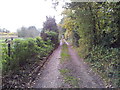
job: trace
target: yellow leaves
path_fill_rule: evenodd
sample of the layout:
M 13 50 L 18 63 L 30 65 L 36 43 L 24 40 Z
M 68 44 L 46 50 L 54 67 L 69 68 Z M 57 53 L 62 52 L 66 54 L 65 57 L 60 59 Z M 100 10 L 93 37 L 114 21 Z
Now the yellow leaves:
M 69 9 L 65 9 L 62 13 L 62 15 L 66 15 L 63 20 L 63 24 L 61 26 L 67 30 L 71 30 L 69 31 L 73 30 L 73 29 L 75 25 L 75 23 L 76 21 L 70 17 L 73 15 L 74 11 L 75 10 Z M 67 16 L 67 17 L 66 18 L 66 16 Z
M 76 22 L 69 17 L 65 17 L 67 18 L 64 18 L 64 24 L 63 22 L 62 27 L 66 29 L 65 36 L 65 38 L 67 38 L 72 35 L 72 31 L 74 30 L 75 23 Z
M 58 24 L 58 26 L 62 27 L 62 24 Z
M 63 15 L 65 15 L 63 19 L 62 25 L 61 23 L 60 25 L 61 27 L 65 29 L 66 29 L 65 36 L 66 38 L 71 37 L 73 32 L 72 32 L 76 27 L 78 25 L 75 18 L 74 19 L 74 14 L 75 10 L 69 9 L 67 9 L 63 11 L 62 14 Z
M 64 19 L 64 22 L 62 26 L 64 28 L 67 30 L 73 30 L 75 23 L 73 19 L 72 21 L 72 19 L 68 17 Z
M 65 9 L 62 13 L 62 15 L 67 15 L 73 12 L 72 11 L 71 9 Z
M 72 37 L 72 34 L 73 32 L 69 30 L 66 30 L 65 35 L 65 37 L 66 39 Z

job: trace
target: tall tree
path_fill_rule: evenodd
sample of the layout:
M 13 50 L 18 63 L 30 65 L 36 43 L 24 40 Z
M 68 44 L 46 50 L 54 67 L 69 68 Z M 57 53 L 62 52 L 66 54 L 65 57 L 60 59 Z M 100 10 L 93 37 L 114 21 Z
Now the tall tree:
M 59 33 L 58 28 L 56 22 L 55 23 L 55 18 L 49 17 L 46 16 L 46 20 L 43 24 L 43 30 L 41 32 L 41 36 L 43 40 L 51 40 L 51 41 L 55 46 L 56 48 L 59 44 L 59 37 L 58 39 Z
M 55 18 L 53 17 L 47 17 L 46 15 L 46 20 L 43 24 L 43 28 L 44 32 L 45 30 L 57 32 L 58 34 L 58 29 L 57 25 L 55 21 Z

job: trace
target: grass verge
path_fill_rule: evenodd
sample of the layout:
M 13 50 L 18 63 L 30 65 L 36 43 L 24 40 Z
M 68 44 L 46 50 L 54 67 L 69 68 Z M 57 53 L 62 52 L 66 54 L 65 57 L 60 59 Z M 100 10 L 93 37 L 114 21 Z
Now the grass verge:
M 69 83 L 70 85 L 71 86 L 73 87 L 71 88 L 78 88 L 79 87 L 78 82 L 78 78 L 75 77 L 70 75 L 70 70 L 66 69 L 61 69 L 60 72 L 63 76 L 64 80 L 65 83 Z
M 72 88 L 78 88 L 79 87 L 78 83 L 78 79 L 75 77 L 71 75 L 71 71 L 70 70 L 66 68 L 62 68 L 61 70 L 60 68 L 60 72 L 63 77 L 65 83 L 69 84 Z M 61 63 L 62 65 L 65 61 L 66 62 L 70 60 L 70 56 L 68 52 L 68 48 L 66 44 L 63 44 L 62 48 L 61 57 Z M 65 65 L 66 65 L 66 64 L 65 63 Z
M 65 61 L 70 60 L 70 55 L 68 53 L 68 48 L 66 44 L 63 44 L 62 48 L 61 57 L 61 63 L 63 63 Z

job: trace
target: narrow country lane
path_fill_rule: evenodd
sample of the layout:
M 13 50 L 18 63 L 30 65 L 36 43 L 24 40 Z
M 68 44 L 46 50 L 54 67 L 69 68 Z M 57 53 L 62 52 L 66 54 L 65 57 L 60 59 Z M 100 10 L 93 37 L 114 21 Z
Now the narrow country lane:
M 99 75 L 95 74 L 92 70 L 83 60 L 84 59 L 79 58 L 79 57 L 76 51 L 64 40 L 65 43 L 67 44 L 69 53 L 71 58 L 72 59 L 66 62 L 68 63 L 65 63 L 66 67 L 65 68 L 69 70 L 70 70 L 71 74 L 72 72 L 71 76 L 73 76 L 78 79 L 78 88 L 105 88 L 104 82 L 103 81 L 100 77 Z M 42 69 L 41 75 L 37 75 L 39 76 L 37 77 L 33 86 L 33 88 L 62 88 L 60 87 L 67 88 L 72 88 L 72 86 L 68 84 L 70 83 L 65 83 L 63 79 L 64 79 L 64 76 L 62 76 L 59 70 L 61 69 L 61 65 L 60 61 L 61 55 L 61 50 L 62 42 L 61 40 L 60 46 L 56 49 L 48 60 L 48 61 L 44 66 L 43 71 Z
M 59 46 L 53 53 L 50 58 L 49 58 L 47 63 L 46 63 L 44 67 L 41 75 L 36 78 L 35 83 L 33 86 L 33 88 L 57 88 L 61 86 L 60 74 L 59 70 L 60 58 L 61 50 L 61 46 Z

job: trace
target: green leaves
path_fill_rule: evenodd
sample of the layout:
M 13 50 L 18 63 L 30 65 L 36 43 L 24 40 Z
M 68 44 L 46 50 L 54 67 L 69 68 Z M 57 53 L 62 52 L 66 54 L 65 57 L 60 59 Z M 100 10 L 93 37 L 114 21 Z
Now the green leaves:
M 86 58 L 86 61 L 90 62 L 92 67 L 96 68 L 98 70 L 96 71 L 102 72 L 102 75 L 108 78 L 108 81 L 112 82 L 116 87 L 120 87 L 120 80 L 115 79 L 120 77 L 117 77 L 119 73 L 118 68 L 120 68 L 120 57 L 119 59 L 120 53 L 120 29 L 120 2 L 77 2 L 72 2 L 66 5 L 67 9 L 63 12 L 64 16 L 63 20 L 62 21 L 62 27 L 66 29 L 65 34 L 66 39 L 71 40 L 73 45 L 79 47 L 79 55 L 84 58 Z
M 7 53 L 8 51 L 7 44 L 5 43 L 3 44 L 2 51 L 2 57 L 3 71 L 13 70 L 20 67 L 20 66 L 24 66 L 23 65 L 30 62 L 29 60 L 31 57 L 35 57 L 41 59 L 44 57 L 48 56 L 54 48 L 53 49 L 53 44 L 50 40 L 46 41 L 44 41 L 39 37 L 36 38 L 32 39 L 34 38 L 22 39 L 23 40 L 19 39 L 15 39 L 13 42 L 13 44 L 11 44 L 11 57 L 9 57 Z M 35 60 L 34 62 L 36 62 Z
M 87 58 L 86 56 L 86 61 L 91 63 L 91 66 L 96 69 L 97 69 L 97 70 L 100 74 L 101 72 L 103 76 L 107 78 L 107 81 L 108 79 L 110 83 L 111 81 L 113 85 L 117 87 L 119 87 L 118 81 L 120 70 L 119 72 L 120 64 L 120 56 L 119 58 L 120 53 L 120 49 L 112 48 L 107 48 L 100 46 L 95 46 L 95 48 L 94 46 L 92 50 L 89 54 Z

